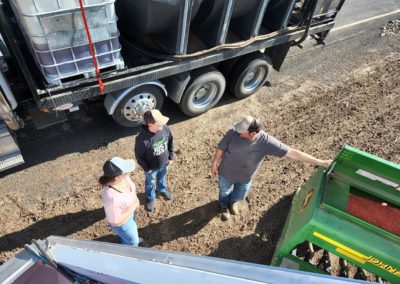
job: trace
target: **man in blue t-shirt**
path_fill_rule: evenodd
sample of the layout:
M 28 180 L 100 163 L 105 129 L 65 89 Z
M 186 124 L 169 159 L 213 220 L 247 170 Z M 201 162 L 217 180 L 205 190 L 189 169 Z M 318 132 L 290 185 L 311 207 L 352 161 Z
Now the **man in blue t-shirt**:
M 261 130 L 262 127 L 259 119 L 251 116 L 246 116 L 239 122 L 234 125 L 233 129 L 228 131 L 219 143 L 212 163 L 211 172 L 214 175 L 218 174 L 219 190 L 219 202 L 222 209 L 222 219 L 226 220 L 230 218 L 230 214 L 239 214 L 238 201 L 244 200 L 250 189 L 253 176 L 266 156 L 270 155 L 280 157 L 287 157 L 296 160 L 310 163 L 318 165 L 322 167 L 328 167 L 333 160 L 321 160 L 303 152 L 289 147 L 265 132 Z
M 138 164 L 141 166 L 145 173 L 145 190 L 147 202 L 145 207 L 147 211 L 151 212 L 155 209 L 156 185 L 159 192 L 168 200 L 172 199 L 172 194 L 167 189 L 166 175 L 168 171 L 168 166 L 173 162 L 173 136 L 169 128 L 166 124 L 170 118 L 163 116 L 159 110 L 154 109 L 144 113 L 144 124 L 136 138 L 135 145 L 135 154 Z

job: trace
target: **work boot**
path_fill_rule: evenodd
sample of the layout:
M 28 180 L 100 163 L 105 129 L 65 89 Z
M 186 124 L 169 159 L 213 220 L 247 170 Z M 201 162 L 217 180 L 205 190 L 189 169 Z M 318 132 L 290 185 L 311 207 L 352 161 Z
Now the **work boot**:
M 228 221 L 226 220 L 230 219 L 230 213 L 228 209 L 229 208 L 223 208 L 222 211 L 222 215 L 221 217 L 222 221 Z
M 170 192 L 166 190 L 166 191 L 160 193 L 164 196 L 164 198 L 167 200 L 171 200 L 172 199 L 172 195 L 171 192 Z
M 155 201 L 154 199 L 152 200 L 147 202 L 145 208 L 148 212 L 153 212 L 155 207 Z
M 236 203 L 230 204 L 230 213 L 233 215 L 239 215 L 240 211 L 239 213 L 239 209 L 238 202 L 234 202 Z

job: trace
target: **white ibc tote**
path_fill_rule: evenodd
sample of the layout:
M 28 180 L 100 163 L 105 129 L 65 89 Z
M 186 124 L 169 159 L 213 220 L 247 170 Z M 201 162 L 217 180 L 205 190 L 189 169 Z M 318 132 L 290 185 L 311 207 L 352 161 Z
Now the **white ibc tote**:
M 48 84 L 62 84 L 62 79 L 82 74 L 86 77 L 96 75 L 78 0 L 12 0 L 11 4 L 23 32 L 35 57 L 35 59 L 43 74 Z M 120 53 L 119 33 L 116 24 L 117 18 L 114 7 L 115 0 L 84 0 L 84 6 L 87 20 L 99 68 L 113 67 L 118 70 L 124 67 L 124 63 Z

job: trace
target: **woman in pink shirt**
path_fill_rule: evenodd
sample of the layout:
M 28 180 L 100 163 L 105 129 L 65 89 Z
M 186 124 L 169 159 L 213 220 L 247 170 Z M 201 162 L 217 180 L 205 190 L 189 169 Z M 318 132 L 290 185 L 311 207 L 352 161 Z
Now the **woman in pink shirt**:
M 111 228 L 121 239 L 121 243 L 134 246 L 138 246 L 140 242 L 137 226 L 135 220 L 135 212 L 139 205 L 139 201 L 136 195 L 136 188 L 129 176 L 129 172 L 132 172 L 135 168 L 135 164 L 134 160 L 125 160 L 119 157 L 115 157 L 110 160 L 106 161 L 103 167 L 104 175 L 100 177 L 99 182 L 103 187 L 103 191 L 102 198 L 107 222 Z

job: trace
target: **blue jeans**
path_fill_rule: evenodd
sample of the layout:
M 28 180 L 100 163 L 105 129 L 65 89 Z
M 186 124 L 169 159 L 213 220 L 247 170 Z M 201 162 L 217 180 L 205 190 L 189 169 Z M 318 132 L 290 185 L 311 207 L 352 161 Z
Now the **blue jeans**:
M 226 208 L 230 205 L 238 201 L 244 200 L 248 193 L 251 186 L 251 180 L 247 183 L 235 183 L 231 180 L 220 175 L 218 176 L 219 186 L 219 202 L 221 207 L 225 209 Z
M 121 243 L 127 245 L 138 246 L 139 242 L 139 239 L 137 226 L 135 222 L 135 214 L 120 226 L 111 226 L 110 224 L 111 229 L 121 238 Z
M 156 186 L 158 190 L 160 192 L 166 192 L 167 190 L 167 184 L 166 177 L 168 170 L 168 165 L 166 165 L 162 167 L 163 168 L 153 170 L 149 173 L 145 173 L 145 190 L 147 201 L 148 203 L 156 198 Z

